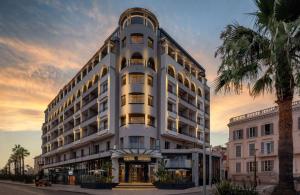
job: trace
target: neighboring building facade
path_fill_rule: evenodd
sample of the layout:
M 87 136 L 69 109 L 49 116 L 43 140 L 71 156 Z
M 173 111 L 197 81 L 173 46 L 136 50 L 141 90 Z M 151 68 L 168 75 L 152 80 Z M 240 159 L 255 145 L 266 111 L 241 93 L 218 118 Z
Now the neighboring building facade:
M 227 179 L 228 177 L 228 162 L 227 157 L 228 153 L 227 148 L 227 142 L 225 147 L 220 145 L 216 146 L 215 145 L 212 149 L 214 153 L 215 152 L 219 154 L 220 154 L 220 164 L 221 162 L 220 167 L 221 171 L 220 176 L 222 180 Z
M 232 118 L 230 120 L 229 125 L 229 131 L 230 139 L 228 146 L 229 154 L 228 152 L 229 170 L 229 178 L 236 181 L 243 181 L 247 182 L 254 180 L 255 163 L 257 166 L 257 181 L 261 183 L 277 183 L 278 181 L 279 168 L 278 159 L 278 140 L 279 136 L 278 131 L 278 106 L 266 109 Z M 300 144 L 299 140 L 300 132 L 300 101 L 297 101 L 293 103 L 293 133 L 294 155 L 294 168 L 293 166 L 294 177 L 300 177 Z M 256 158 L 256 164 L 255 161 L 255 156 Z
M 44 165 L 43 160 L 43 158 L 41 158 L 41 155 L 37 155 L 39 156 L 35 156 L 34 159 L 34 165 L 33 172 L 35 175 L 39 174 L 39 173 L 42 169 L 43 163 Z
M 167 168 L 192 180 L 197 184 L 201 181 L 199 174 L 202 169 L 201 162 L 203 144 L 210 145 L 210 107 L 209 88 L 206 83 L 205 72 L 204 68 L 199 64 L 159 26 L 157 18 L 148 10 L 141 8 L 133 8 L 125 11 L 120 17 L 119 26 L 108 38 L 104 44 L 67 85 L 62 88 L 58 94 L 51 102 L 45 112 L 45 122 L 42 127 L 42 156 L 45 161 L 44 170 L 52 174 L 58 180 L 64 183 L 80 183 L 80 176 L 100 169 L 105 162 L 111 162 L 113 167 L 111 172 L 114 182 L 149 182 L 154 180 L 154 173 L 157 168 L 158 160 L 164 158 L 167 163 Z M 214 161 L 217 166 L 218 156 L 214 155 Z

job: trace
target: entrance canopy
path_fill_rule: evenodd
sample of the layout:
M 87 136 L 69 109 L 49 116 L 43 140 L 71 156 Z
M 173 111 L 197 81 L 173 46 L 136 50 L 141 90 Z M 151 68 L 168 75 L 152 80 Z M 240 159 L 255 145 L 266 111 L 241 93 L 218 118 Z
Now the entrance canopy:
M 132 157 L 145 158 L 149 157 L 150 158 L 162 158 L 162 156 L 159 150 L 155 150 L 139 149 L 122 149 L 118 150 L 114 150 L 112 153 L 111 158 L 128 158 Z

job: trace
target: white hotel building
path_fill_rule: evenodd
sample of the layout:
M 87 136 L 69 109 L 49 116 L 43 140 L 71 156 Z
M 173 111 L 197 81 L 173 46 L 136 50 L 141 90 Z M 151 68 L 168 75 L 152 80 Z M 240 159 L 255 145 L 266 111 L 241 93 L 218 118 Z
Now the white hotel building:
M 80 175 L 89 174 L 94 170 L 99 170 L 104 162 L 111 161 L 114 169 L 111 170 L 114 182 L 150 182 L 154 180 L 154 175 L 159 159 L 166 159 L 166 167 L 171 171 L 179 172 L 197 185 L 202 182 L 202 147 L 210 145 L 210 95 L 209 88 L 206 83 L 205 69 L 163 30 L 154 14 L 144 8 L 131 8 L 122 13 L 119 20 L 119 25 L 116 29 L 106 40 L 104 44 L 72 79 L 64 86 L 50 103 L 45 111 L 45 121 L 42 127 L 42 157 L 45 163 L 43 169 L 51 173 L 57 182 L 70 183 L 80 183 Z M 219 156 L 214 155 L 206 161 L 213 166 L 210 173 L 214 178 L 219 176 Z
M 278 126 L 278 122 L 279 118 L 278 113 L 278 107 L 273 107 L 231 118 L 229 124 L 229 140 L 228 147 L 229 179 L 236 181 L 254 182 L 254 178 L 255 164 L 256 164 L 257 175 L 257 181 L 261 183 L 270 183 L 274 184 L 278 182 L 279 167 L 278 156 L 278 141 L 279 137 Z M 300 173 L 300 144 L 299 140 L 300 134 L 300 101 L 293 102 L 293 133 L 294 155 L 293 171 L 295 177 L 299 179 Z M 255 156 L 256 158 L 256 163 L 255 162 Z

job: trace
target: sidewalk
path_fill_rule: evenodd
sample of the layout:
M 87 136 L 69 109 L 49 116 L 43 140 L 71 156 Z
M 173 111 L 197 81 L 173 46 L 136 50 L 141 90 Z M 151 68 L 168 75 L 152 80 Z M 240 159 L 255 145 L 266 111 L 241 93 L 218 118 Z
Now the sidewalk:
M 196 187 L 183 190 L 171 190 L 149 189 L 115 189 L 109 190 L 105 189 L 101 190 L 102 189 L 88 189 L 80 188 L 80 186 L 76 185 L 77 186 L 70 185 L 54 184 L 53 183 L 51 187 L 37 187 L 36 188 L 34 184 L 25 184 L 23 183 L 4 180 L 0 180 L 1 183 L 26 186 L 34 188 L 44 189 L 45 190 L 54 191 L 58 192 L 59 191 L 83 193 L 94 195 L 138 195 L 142 193 L 144 195 L 153 195 L 154 192 L 155 194 L 156 195 L 169 195 L 195 193 L 199 193 L 199 195 L 202 191 L 202 187 Z M 210 193 L 211 189 L 208 185 L 207 188 L 207 195 L 212 194 Z

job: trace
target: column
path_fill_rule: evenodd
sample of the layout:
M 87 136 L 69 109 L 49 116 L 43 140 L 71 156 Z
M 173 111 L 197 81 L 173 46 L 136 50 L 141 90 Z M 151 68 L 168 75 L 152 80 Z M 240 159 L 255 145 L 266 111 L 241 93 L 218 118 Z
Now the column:
M 195 186 L 199 186 L 199 154 L 198 152 L 194 152 L 193 154 L 192 152 L 192 163 L 193 161 L 192 168 L 192 180 L 195 184 Z
M 211 187 L 212 183 L 212 146 L 210 146 L 209 161 L 209 184 Z
M 114 183 L 119 183 L 119 165 L 118 158 L 112 158 L 112 168 L 113 166 L 112 173 L 113 178 L 112 181 Z

